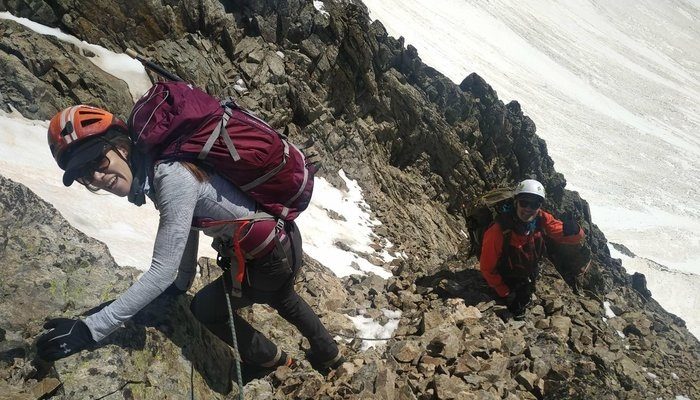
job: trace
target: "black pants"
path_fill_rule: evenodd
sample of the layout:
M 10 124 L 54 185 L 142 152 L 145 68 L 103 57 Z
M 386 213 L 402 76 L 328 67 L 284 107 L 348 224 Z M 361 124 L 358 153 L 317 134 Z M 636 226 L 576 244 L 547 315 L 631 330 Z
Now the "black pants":
M 267 304 L 277 311 L 279 315 L 292 324 L 309 340 L 312 354 L 320 360 L 331 359 L 338 354 L 337 345 L 316 314 L 294 289 L 294 277 L 301 266 L 302 258 L 301 237 L 295 223 L 288 223 L 287 230 L 292 244 L 286 255 L 273 254 L 261 261 L 247 266 L 247 273 L 252 279 L 244 279 L 241 298 L 229 296 L 234 310 L 258 303 Z M 223 282 L 229 275 L 225 274 L 206 286 L 195 295 L 190 307 L 195 317 L 213 333 L 231 346 L 232 340 Z M 239 351 L 243 361 L 251 365 L 266 366 L 274 366 L 279 359 L 281 352 L 276 345 L 242 318 L 234 311 L 235 328 Z M 277 265 L 280 258 L 286 258 L 291 263 L 284 278 L 280 276 L 279 267 L 269 274 L 269 279 L 265 279 L 268 265 Z

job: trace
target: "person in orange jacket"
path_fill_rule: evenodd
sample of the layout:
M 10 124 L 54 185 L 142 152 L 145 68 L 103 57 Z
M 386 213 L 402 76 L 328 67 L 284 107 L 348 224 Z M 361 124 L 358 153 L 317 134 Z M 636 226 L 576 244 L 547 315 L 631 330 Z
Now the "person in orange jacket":
M 487 282 L 505 302 L 510 312 L 517 318 L 522 318 L 531 298 L 539 272 L 539 262 L 546 252 L 545 237 L 561 245 L 584 246 L 584 233 L 575 220 L 569 218 L 563 222 L 555 218 L 549 213 L 540 209 L 545 199 L 545 190 L 541 183 L 532 179 L 526 179 L 518 184 L 514 192 L 515 201 L 512 211 L 500 214 L 484 234 L 480 262 L 481 273 Z

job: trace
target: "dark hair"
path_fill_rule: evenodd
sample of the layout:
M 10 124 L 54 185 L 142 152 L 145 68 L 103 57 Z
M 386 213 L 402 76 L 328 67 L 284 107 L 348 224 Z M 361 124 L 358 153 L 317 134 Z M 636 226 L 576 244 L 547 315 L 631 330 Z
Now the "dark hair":
M 119 130 L 113 130 L 106 133 L 103 139 L 112 146 L 127 151 L 127 158 L 131 151 L 132 142 L 128 134 Z
M 195 177 L 197 181 L 201 182 L 205 182 L 209 180 L 211 176 L 210 172 L 205 168 L 197 164 L 191 162 L 183 161 L 179 162 Z

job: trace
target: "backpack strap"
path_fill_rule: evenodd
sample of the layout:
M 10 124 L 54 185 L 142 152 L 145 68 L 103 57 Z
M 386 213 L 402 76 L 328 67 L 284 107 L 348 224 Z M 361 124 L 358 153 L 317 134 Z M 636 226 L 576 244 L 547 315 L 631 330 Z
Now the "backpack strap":
M 226 128 L 227 124 L 233 113 L 233 107 L 244 112 L 246 111 L 239 107 L 231 96 L 230 97 L 221 101 L 220 104 L 224 111 L 221 119 L 214 130 L 205 143 L 197 157 L 198 160 L 204 160 L 208 155 L 218 138 L 222 138 L 231 156 L 234 161 L 239 161 L 241 157 L 236 148 Z M 264 183 L 277 174 L 284 168 L 289 158 L 290 152 L 290 146 L 286 139 L 286 136 L 282 135 L 275 131 L 283 140 L 282 141 L 284 148 L 283 152 L 284 156 L 281 162 L 276 166 L 265 174 L 246 184 L 239 187 L 242 191 L 247 192 L 256 187 Z M 267 126 L 267 124 L 246 112 L 245 114 L 258 120 Z M 306 185 L 302 185 L 300 191 L 294 198 L 298 197 Z M 305 173 L 304 183 L 308 180 L 306 168 Z M 287 217 L 286 214 L 281 217 Z
M 221 136 L 231 156 L 234 161 L 239 161 L 241 158 L 231 139 L 226 127 L 232 114 L 232 110 L 231 105 L 232 99 L 226 99 L 221 101 L 221 106 L 225 109 L 221 119 L 214 130 L 205 143 L 197 158 L 200 160 L 204 160 L 211 150 L 216 140 Z
M 499 260 L 499 262 L 506 259 L 509 252 L 511 235 L 513 230 L 509 229 L 503 229 L 502 234 L 503 232 L 503 244 L 501 254 L 501 260 Z
M 280 216 L 283 218 L 285 218 L 289 210 L 287 206 L 293 203 L 304 191 L 306 187 L 309 177 L 309 172 L 308 168 L 304 168 L 304 174 L 303 181 L 298 190 L 296 194 L 285 203 L 285 207 L 283 211 L 283 215 Z M 303 159 L 304 157 L 304 153 L 291 143 L 291 147 L 300 154 Z M 284 140 L 285 145 L 288 143 Z M 285 150 L 289 150 L 286 147 Z M 306 163 L 306 161 L 303 162 Z
M 265 220 L 276 219 L 276 226 L 262 242 L 246 254 L 250 258 L 254 258 L 267 247 L 272 241 L 276 241 L 275 246 L 280 247 L 281 245 L 277 233 L 284 228 L 284 220 L 275 218 L 275 217 L 265 212 L 257 212 L 252 215 L 234 220 L 222 220 L 200 219 L 193 220 L 193 225 L 197 228 L 207 228 L 224 225 L 235 225 L 235 229 L 232 237 L 233 253 L 237 261 L 236 269 L 233 274 L 234 281 L 242 283 L 245 273 L 245 265 L 246 257 L 243 253 L 240 243 L 245 236 L 245 228 L 257 221 Z
M 250 257 L 254 258 L 263 250 L 274 240 L 276 240 L 276 246 L 280 245 L 277 234 L 280 230 L 284 229 L 284 220 L 280 218 L 277 220 L 277 224 L 276 228 L 272 230 L 268 236 L 255 248 L 249 251 L 248 254 Z M 265 219 L 270 217 L 270 215 L 266 213 L 257 213 L 252 217 L 249 219 L 252 223 L 256 219 L 254 216 L 259 214 L 265 214 Z
M 506 264 L 508 260 L 509 251 L 510 247 L 510 241 L 512 233 L 512 222 L 511 217 L 509 213 L 504 213 L 498 215 L 492 224 L 497 224 L 501 227 L 503 240 L 501 254 L 497 263 L 497 269 L 503 276 L 506 272 Z
M 287 141 L 283 139 L 282 143 L 284 144 L 284 156 L 281 162 L 277 166 L 260 177 L 245 185 L 240 186 L 241 190 L 246 191 L 246 192 L 255 187 L 265 182 L 278 173 L 286 164 L 289 157 L 289 145 Z M 301 187 L 303 190 L 304 186 Z

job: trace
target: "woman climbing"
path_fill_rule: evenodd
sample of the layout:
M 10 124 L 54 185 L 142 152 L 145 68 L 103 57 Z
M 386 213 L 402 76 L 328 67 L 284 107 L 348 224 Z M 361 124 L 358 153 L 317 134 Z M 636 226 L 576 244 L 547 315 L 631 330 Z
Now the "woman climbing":
M 197 248 L 199 231 L 214 238 L 217 243 L 231 243 L 235 235 L 235 225 L 227 224 L 193 228 L 193 221 L 230 221 L 255 215 L 258 206 L 255 201 L 231 182 L 204 166 L 184 161 L 161 161 L 152 166 L 147 193 L 161 214 L 150 267 L 137 282 L 110 304 L 84 319 L 59 318 L 48 321 L 44 327 L 50 330 L 38 339 L 38 356 L 50 361 L 69 356 L 101 341 L 161 294 L 181 295 L 190 288 L 196 273 Z M 61 111 L 49 123 L 48 140 L 51 151 L 60 168 L 64 169 L 63 182 L 67 187 L 76 181 L 92 191 L 103 190 L 121 197 L 129 196 L 134 182 L 133 146 L 125 123 L 105 110 L 79 104 Z M 310 351 L 306 354 L 314 368 L 323 371 L 340 366 L 342 357 L 334 340 L 310 307 L 294 290 L 294 278 L 302 263 L 302 243 L 298 227 L 293 221 L 282 222 L 283 229 L 278 246 L 262 257 L 246 261 L 245 278 L 241 281 L 239 297 L 229 295 L 234 310 L 255 303 L 268 304 L 293 325 L 310 341 Z M 233 343 L 225 297 L 234 283 L 231 274 L 226 273 L 197 292 L 190 305 L 195 317 L 217 336 L 229 344 Z M 234 312 L 235 330 L 241 357 L 246 365 L 268 368 L 291 364 L 293 359 Z M 230 253 L 221 265 L 227 267 L 231 257 Z

